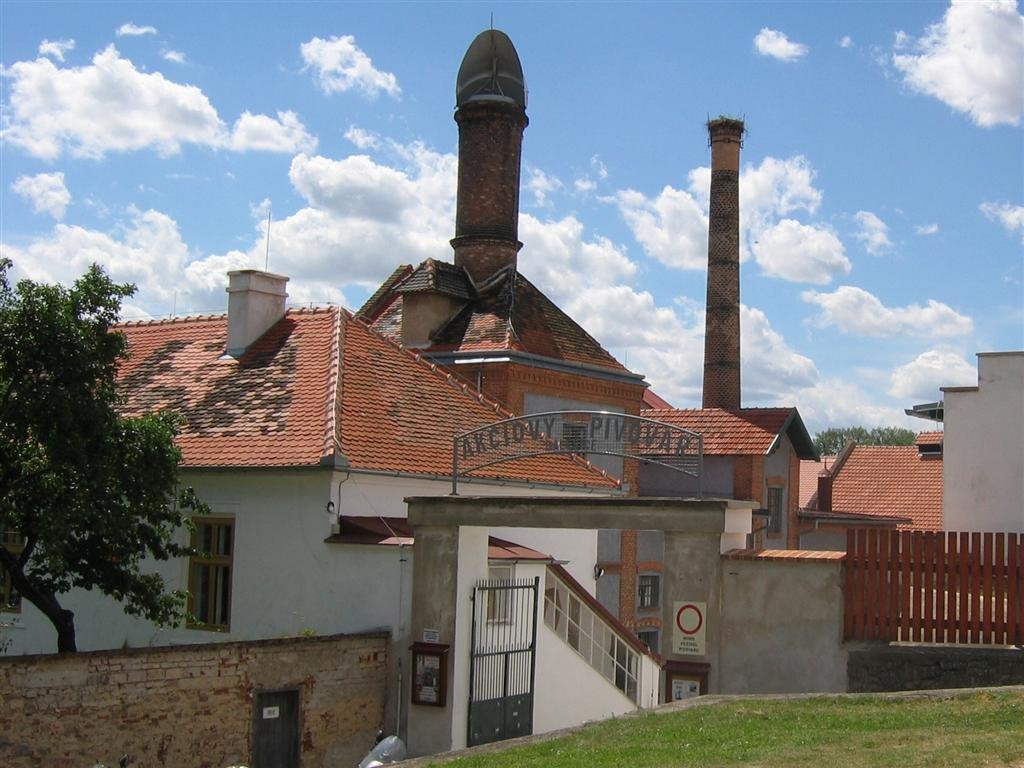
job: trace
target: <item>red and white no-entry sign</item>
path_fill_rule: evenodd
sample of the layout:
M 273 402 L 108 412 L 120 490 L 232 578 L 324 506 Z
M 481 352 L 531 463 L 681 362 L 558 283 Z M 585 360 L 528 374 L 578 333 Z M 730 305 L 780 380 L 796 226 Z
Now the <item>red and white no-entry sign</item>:
M 691 636 L 700 631 L 704 623 L 704 619 L 703 610 L 694 603 L 685 603 L 676 612 L 675 622 L 678 629 L 685 635 Z
M 683 601 L 674 603 L 673 643 L 673 653 L 685 655 L 705 655 L 706 649 L 706 602 L 692 601 Z

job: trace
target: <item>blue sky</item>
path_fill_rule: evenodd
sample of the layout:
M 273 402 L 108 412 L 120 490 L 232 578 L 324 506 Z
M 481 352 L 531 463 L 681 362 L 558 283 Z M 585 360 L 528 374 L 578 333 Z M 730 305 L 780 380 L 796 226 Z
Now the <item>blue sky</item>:
M 974 352 L 1024 348 L 1024 136 L 1024 20 L 1016 3 L 679 3 L 635 4 L 221 3 L 7 3 L 0 5 L 3 144 L 0 150 L 0 242 L 17 275 L 69 283 L 94 260 L 138 288 L 125 317 L 224 311 L 227 270 L 264 265 L 267 211 L 273 212 L 269 268 L 289 276 L 292 303 L 334 301 L 356 308 L 396 264 L 452 256 L 457 135 L 453 115 L 455 74 L 470 40 L 491 23 L 509 34 L 521 57 L 530 94 L 523 169 L 520 269 L 669 401 L 682 408 L 700 404 L 709 150 L 703 125 L 710 115 L 740 116 L 748 123 L 741 178 L 744 405 L 797 405 L 811 430 L 850 424 L 928 426 L 903 416 L 903 407 L 940 397 L 938 386 L 976 383 Z

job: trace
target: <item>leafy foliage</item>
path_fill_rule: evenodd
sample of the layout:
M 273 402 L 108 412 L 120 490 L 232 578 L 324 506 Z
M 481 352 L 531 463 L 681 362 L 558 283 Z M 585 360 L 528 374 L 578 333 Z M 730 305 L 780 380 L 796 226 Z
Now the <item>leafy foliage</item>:
M 22 280 L 12 289 L 8 279 L 10 260 L 0 260 L 0 528 L 22 534 L 25 544 L 19 558 L 0 547 L 0 563 L 11 573 L 14 587 L 53 621 L 58 634 L 58 651 L 75 650 L 73 615 L 59 604 L 58 596 L 72 588 L 97 589 L 123 602 L 126 612 L 163 624 L 178 622 L 184 615 L 185 593 L 168 593 L 160 575 L 142 570 L 146 558 L 164 560 L 189 553 L 178 541 L 178 528 L 190 525 L 188 511 L 203 508 L 190 489 L 177 494 L 177 473 L 181 455 L 174 442 L 180 419 L 169 412 L 123 418 L 117 410 L 116 368 L 126 354 L 125 336 L 112 330 L 123 299 L 134 294 L 134 286 L 113 283 L 96 264 L 70 288 Z
M 897 427 L 877 427 L 870 429 L 858 426 L 828 429 L 814 435 L 814 443 L 819 455 L 835 455 L 851 440 L 861 445 L 913 445 L 916 438 L 916 432 L 908 429 Z

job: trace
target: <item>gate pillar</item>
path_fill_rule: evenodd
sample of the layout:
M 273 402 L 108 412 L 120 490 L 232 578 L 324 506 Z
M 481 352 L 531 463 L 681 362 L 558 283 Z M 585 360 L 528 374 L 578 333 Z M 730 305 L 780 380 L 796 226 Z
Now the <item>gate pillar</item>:
M 415 529 L 415 542 L 413 546 L 413 579 L 409 643 L 427 641 L 449 646 L 450 652 L 446 654 L 446 668 L 440 672 L 447 676 L 447 695 L 442 706 L 412 703 L 412 686 L 416 684 L 416 670 L 411 668 L 412 653 L 404 649 L 403 708 L 406 712 L 406 740 L 410 755 L 432 754 L 465 746 L 469 691 L 469 653 L 472 619 L 471 597 L 475 583 L 488 577 L 488 531 L 487 527 L 448 525 L 417 525 Z

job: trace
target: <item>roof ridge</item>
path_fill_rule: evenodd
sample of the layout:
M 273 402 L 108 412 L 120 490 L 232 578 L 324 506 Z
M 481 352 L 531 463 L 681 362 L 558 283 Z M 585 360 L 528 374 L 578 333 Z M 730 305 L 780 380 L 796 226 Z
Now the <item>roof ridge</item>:
M 166 325 L 171 325 L 180 323 L 202 321 L 212 321 L 226 317 L 227 311 L 219 313 L 204 313 L 192 315 L 185 315 L 163 318 L 154 318 L 134 320 L 120 320 L 112 324 L 111 328 L 136 327 Z
M 429 361 L 422 353 L 413 351 L 401 345 L 374 329 L 362 318 L 351 315 L 349 320 L 358 324 L 376 338 L 413 359 L 416 363 L 428 370 L 437 377 L 442 378 L 452 387 L 491 409 L 504 419 L 521 418 L 526 414 L 516 414 L 504 404 L 480 392 L 472 391 L 470 383 L 459 375 L 443 369 L 437 364 Z M 603 478 L 615 480 L 618 486 L 621 482 L 612 477 L 604 470 L 577 454 L 566 454 L 578 464 L 592 470 Z
M 342 454 L 340 437 L 341 421 L 342 384 L 341 357 L 341 319 L 345 310 L 333 312 L 334 318 L 331 336 L 330 357 L 327 374 L 327 390 L 325 408 L 324 442 L 321 454 L 321 459 Z

